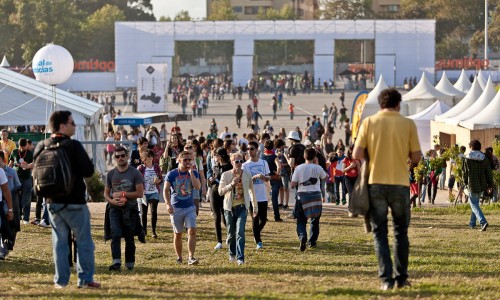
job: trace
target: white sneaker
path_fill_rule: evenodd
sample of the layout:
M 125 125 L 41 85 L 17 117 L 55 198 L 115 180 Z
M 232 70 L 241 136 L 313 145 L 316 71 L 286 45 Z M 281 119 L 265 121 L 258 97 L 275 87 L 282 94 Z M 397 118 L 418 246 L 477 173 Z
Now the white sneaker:
M 46 224 L 45 220 L 41 220 L 41 222 L 37 225 L 44 228 L 48 228 L 52 227 L 50 225 Z
M 236 256 L 232 255 L 230 255 L 229 258 L 229 262 L 235 262 L 236 258 Z
M 21 222 L 25 225 L 29 224 L 29 222 L 24 220 Z
M 256 247 L 257 251 L 258 249 L 262 249 L 263 248 L 263 244 L 264 243 L 260 242 L 256 244 L 258 245 Z
M 238 259 L 237 262 L 238 265 L 243 265 L 244 264 L 244 260 Z
M 214 250 L 218 250 L 222 249 L 223 245 L 222 247 L 222 243 L 217 243 L 215 247 L 214 246 Z

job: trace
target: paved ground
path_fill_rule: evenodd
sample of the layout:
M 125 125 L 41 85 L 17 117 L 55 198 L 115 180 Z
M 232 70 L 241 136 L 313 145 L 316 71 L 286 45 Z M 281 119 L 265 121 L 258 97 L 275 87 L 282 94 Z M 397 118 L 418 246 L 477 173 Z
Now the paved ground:
M 303 132 L 305 128 L 306 117 L 314 115 L 321 116 L 321 110 L 324 104 L 329 107 L 333 101 L 339 109 L 341 106 L 340 97 L 340 89 L 331 94 L 323 94 L 319 93 L 305 94 L 300 93 L 293 97 L 284 96 L 283 110 L 279 110 L 277 116 L 278 120 L 272 121 L 272 111 L 271 102 L 273 94 L 267 93 L 260 93 L 259 110 L 264 119 L 259 123 L 262 128 L 266 120 L 270 120 L 274 128 L 276 133 L 283 128 L 288 132 L 298 126 Z M 240 104 L 244 111 L 247 105 L 252 104 L 247 95 L 241 101 L 233 99 L 232 95 L 226 95 L 225 100 L 214 100 L 209 103 L 208 114 L 200 118 L 194 118 L 189 122 L 180 122 L 179 124 L 184 135 L 187 136 L 189 129 L 193 129 L 196 135 L 203 131 L 206 136 L 209 132 L 209 125 L 212 118 L 216 120 L 220 133 L 226 125 L 229 127 L 229 131 L 238 133 L 240 137 L 245 132 L 251 132 L 246 127 L 246 120 L 245 115 L 242 120 L 242 128 L 237 128 L 235 117 L 236 106 Z M 345 105 L 348 110 L 349 117 L 352 110 L 352 104 L 358 92 L 346 92 L 345 97 Z M 438 190 L 438 194 L 436 200 L 436 205 L 448 205 L 448 192 Z M 182 113 L 181 106 L 172 103 L 171 97 L 168 98 L 168 112 L 173 113 Z M 333 139 L 334 143 L 339 139 L 345 139 L 345 132 L 337 128 Z M 288 110 L 288 105 L 291 101 L 295 106 L 295 115 L 294 120 L 290 120 Z M 130 105 L 125 107 L 119 104 L 122 101 L 117 101 L 117 109 L 121 109 L 127 114 L 132 114 Z M 171 128 L 174 123 L 167 123 L 167 128 Z M 291 194 L 290 201 L 293 201 L 294 197 Z

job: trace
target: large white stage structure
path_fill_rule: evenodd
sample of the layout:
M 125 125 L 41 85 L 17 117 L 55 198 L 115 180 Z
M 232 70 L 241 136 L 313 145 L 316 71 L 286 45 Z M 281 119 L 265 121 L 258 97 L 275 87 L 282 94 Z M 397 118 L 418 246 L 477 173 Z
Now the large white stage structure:
M 334 63 L 335 40 L 362 40 L 373 39 L 375 43 L 375 79 L 382 75 L 388 84 L 401 86 L 405 77 L 413 76 L 425 72 L 430 78 L 434 78 L 435 64 L 435 20 L 329 20 L 301 21 L 222 21 L 182 22 L 115 22 L 115 36 L 116 88 L 137 87 L 137 63 L 166 63 L 168 67 L 166 82 L 172 77 L 172 62 L 175 56 L 175 41 L 234 41 L 234 50 L 232 75 L 234 83 L 244 85 L 253 75 L 254 49 L 255 41 L 296 40 L 314 40 L 314 79 L 334 78 Z

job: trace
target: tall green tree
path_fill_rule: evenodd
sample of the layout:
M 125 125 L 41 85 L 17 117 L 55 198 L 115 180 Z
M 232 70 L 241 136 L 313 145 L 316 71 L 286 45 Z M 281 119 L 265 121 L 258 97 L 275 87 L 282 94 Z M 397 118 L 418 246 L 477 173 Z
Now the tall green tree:
M 122 10 L 124 14 L 127 21 L 155 21 L 156 19 L 152 11 L 153 7 L 151 0 L 71 0 L 83 11 L 85 11 L 87 15 L 91 15 L 93 13 L 106 5 L 110 5 L 115 6 Z M 172 0 L 164 0 L 167 1 L 174 1 Z
M 174 18 L 174 21 L 191 21 L 192 19 L 189 13 L 190 12 L 186 10 L 182 10 L 176 14 Z
M 280 9 L 282 10 L 277 10 L 273 8 L 263 9 L 262 7 L 260 8 L 258 13 L 257 18 L 261 20 L 293 20 L 297 19 L 297 16 L 292 6 L 288 4 L 286 4 Z
M 322 3 L 323 8 L 322 11 L 322 15 L 324 19 L 368 19 L 373 18 L 372 1 L 370 0 L 324 0 Z
M 87 59 L 114 60 L 115 45 L 114 41 L 115 31 L 115 22 L 121 21 L 125 20 L 124 12 L 117 7 L 112 5 L 106 5 L 89 16 L 82 25 L 82 31 L 86 44 L 85 55 Z
M 16 12 L 16 8 L 14 0 L 2 0 L 0 3 L 0 42 L 0 54 L 6 55 L 10 63 L 12 63 L 14 59 L 14 52 L 15 48 L 14 39 L 14 34 L 17 30 L 16 25 L 10 20 L 12 15 Z
M 212 0 L 211 4 L 210 5 L 210 15 L 208 16 L 208 20 L 214 21 L 219 20 L 236 20 L 238 19 L 237 15 L 233 12 L 230 0 Z

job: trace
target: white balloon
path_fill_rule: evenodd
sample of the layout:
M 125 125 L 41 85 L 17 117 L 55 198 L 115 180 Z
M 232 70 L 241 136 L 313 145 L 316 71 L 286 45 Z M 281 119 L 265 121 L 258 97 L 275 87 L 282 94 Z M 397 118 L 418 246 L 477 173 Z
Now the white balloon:
M 36 79 L 41 82 L 51 85 L 55 85 L 63 83 L 72 75 L 74 67 L 74 61 L 72 55 L 63 47 L 52 44 L 47 44 L 36 53 L 33 59 L 32 68 Z

